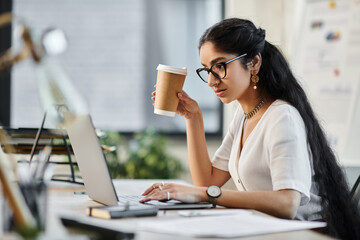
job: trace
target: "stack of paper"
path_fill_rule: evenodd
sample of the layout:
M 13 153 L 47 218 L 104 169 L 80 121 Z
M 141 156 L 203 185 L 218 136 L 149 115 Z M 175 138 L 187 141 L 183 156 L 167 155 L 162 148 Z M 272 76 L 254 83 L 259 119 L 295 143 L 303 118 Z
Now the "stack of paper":
M 221 237 L 226 238 L 247 236 L 273 233 L 297 230 L 325 227 L 327 223 L 319 222 L 313 222 L 290 220 L 286 220 L 255 214 L 249 214 L 248 212 L 234 211 L 233 214 L 227 214 L 225 215 L 222 213 L 216 216 L 212 215 L 210 216 L 206 214 L 194 217 L 183 217 L 178 219 L 153 221 L 141 221 L 139 224 L 140 230 L 162 233 L 200 237 Z M 190 216 L 195 216 L 196 215 L 187 214 Z

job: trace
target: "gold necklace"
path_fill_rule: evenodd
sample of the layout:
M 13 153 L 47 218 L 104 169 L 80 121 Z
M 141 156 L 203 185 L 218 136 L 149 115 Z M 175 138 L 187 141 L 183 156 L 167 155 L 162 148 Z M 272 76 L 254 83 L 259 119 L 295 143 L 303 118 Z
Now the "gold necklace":
M 265 102 L 265 98 L 261 98 L 263 99 L 255 106 L 253 110 L 248 113 L 245 113 L 244 111 L 245 119 L 248 119 L 254 116 L 257 112 L 263 105 Z

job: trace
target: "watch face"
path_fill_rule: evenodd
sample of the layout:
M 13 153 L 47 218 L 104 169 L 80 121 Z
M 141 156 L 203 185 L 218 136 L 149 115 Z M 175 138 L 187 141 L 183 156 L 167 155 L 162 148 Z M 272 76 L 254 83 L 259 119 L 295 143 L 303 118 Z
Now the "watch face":
M 221 195 L 221 191 L 220 187 L 213 185 L 211 186 L 209 186 L 207 190 L 207 194 L 212 197 L 216 198 L 220 196 Z

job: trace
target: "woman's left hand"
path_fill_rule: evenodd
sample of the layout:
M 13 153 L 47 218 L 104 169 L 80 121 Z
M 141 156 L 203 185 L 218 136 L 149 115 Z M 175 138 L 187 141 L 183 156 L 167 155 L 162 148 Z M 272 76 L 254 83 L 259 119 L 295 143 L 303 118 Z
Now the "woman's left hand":
M 199 187 L 187 186 L 178 184 L 170 183 L 165 183 L 155 183 L 145 191 L 142 195 L 146 196 L 139 201 L 142 202 L 146 202 L 152 200 L 167 201 L 171 199 L 180 201 L 186 203 L 196 203 L 200 202 L 209 201 L 206 192 L 206 187 Z

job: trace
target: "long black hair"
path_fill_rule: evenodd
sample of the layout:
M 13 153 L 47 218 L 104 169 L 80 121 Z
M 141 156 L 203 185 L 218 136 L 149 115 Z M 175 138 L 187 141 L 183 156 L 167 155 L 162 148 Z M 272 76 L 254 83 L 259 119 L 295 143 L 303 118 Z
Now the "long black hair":
M 345 239 L 360 239 L 360 221 L 358 208 L 351 200 L 349 189 L 343 173 L 337 162 L 334 154 L 328 143 L 324 133 L 314 113 L 306 95 L 303 89 L 294 76 L 287 62 L 282 54 L 276 47 L 265 40 L 265 30 L 256 27 L 251 21 L 237 18 L 230 18 L 222 21 L 207 29 L 201 38 L 199 44 L 199 48 L 207 41 L 212 42 L 217 49 L 229 53 L 239 55 L 247 53 L 247 57 L 241 61 L 245 69 L 247 63 L 259 53 L 261 53 L 262 59 L 262 64 L 258 74 L 260 81 L 258 85 L 275 99 L 281 99 L 293 105 L 299 112 L 305 124 L 308 142 L 312 152 L 314 173 L 314 181 L 318 186 L 319 194 L 322 199 L 321 203 L 322 207 L 322 217 L 327 223 L 327 227 L 326 231 L 329 235 Z

